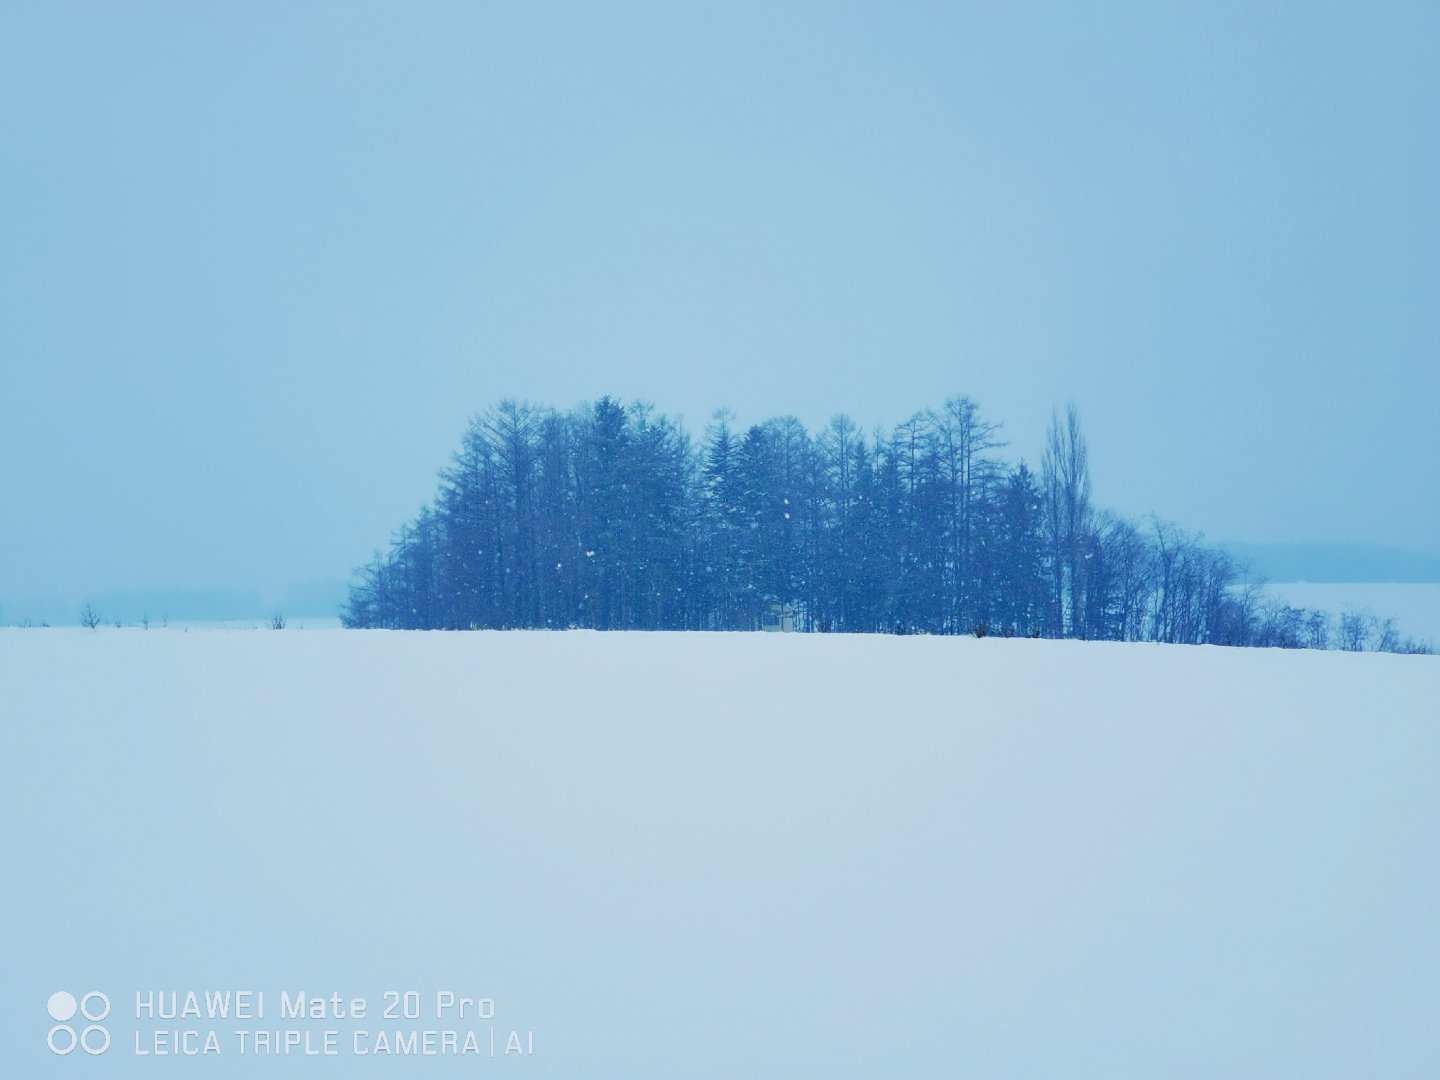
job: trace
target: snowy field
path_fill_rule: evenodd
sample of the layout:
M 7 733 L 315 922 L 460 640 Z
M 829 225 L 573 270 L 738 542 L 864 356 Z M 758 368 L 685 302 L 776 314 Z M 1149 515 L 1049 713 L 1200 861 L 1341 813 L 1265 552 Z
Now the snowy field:
M 1274 583 L 1264 587 L 1268 593 L 1294 606 L 1324 610 L 1336 615 L 1352 610 L 1384 618 L 1393 618 L 1401 634 L 1431 643 L 1440 649 L 1440 583 L 1298 583 Z
M 9 1075 L 665 1078 L 1008 1077 L 1433 1077 L 1440 1074 L 1434 986 L 1440 958 L 1440 658 L 1003 640 L 779 635 L 158 631 L 0 630 L 6 878 L 3 1035 Z M 134 1056 L 134 991 L 218 988 L 353 994 L 449 989 L 494 998 L 497 1026 L 534 1033 L 534 1057 L 308 1057 L 176 1059 Z M 45 1050 L 47 995 L 100 988 L 118 1001 L 105 1058 L 61 1061 Z
M 255 616 L 247 618 L 224 619 L 152 618 L 149 630 L 272 630 L 270 616 Z M 341 628 L 341 619 L 336 615 L 319 614 L 315 615 L 285 615 L 286 630 L 328 630 Z M 118 628 L 111 622 L 102 619 L 100 628 L 107 630 L 135 630 L 146 629 L 139 622 L 132 620 L 123 622 Z M 82 627 L 77 615 L 67 620 L 54 622 L 43 628 L 77 629 Z M 33 624 L 27 627 L 16 626 L 15 628 L 36 628 Z

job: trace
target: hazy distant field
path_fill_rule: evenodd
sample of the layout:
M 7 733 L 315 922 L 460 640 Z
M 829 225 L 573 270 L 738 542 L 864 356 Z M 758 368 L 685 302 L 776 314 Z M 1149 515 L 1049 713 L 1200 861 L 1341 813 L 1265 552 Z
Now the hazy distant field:
M 1440 583 L 1300 583 L 1277 583 L 1266 586 L 1268 592 L 1295 606 L 1323 609 L 1337 615 L 1348 610 L 1367 612 L 1382 618 L 1393 617 L 1401 633 L 1440 646 Z

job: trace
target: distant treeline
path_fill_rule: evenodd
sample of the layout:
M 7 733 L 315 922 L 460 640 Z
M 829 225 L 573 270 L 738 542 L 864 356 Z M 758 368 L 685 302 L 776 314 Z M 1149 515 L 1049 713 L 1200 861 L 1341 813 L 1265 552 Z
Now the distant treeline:
M 1001 459 L 999 429 L 964 396 L 869 437 L 843 415 L 814 435 L 789 416 L 737 430 L 720 414 L 697 445 L 680 425 L 643 404 L 624 406 L 609 397 L 568 412 L 507 401 L 473 420 L 434 498 L 356 577 L 343 618 L 346 626 L 414 629 L 543 628 L 751 630 L 781 620 L 801 631 L 962 634 L 1269 646 L 1417 649 L 1386 625 L 1342 620 L 1266 600 L 1229 555 L 1162 521 L 1133 522 L 1093 506 L 1086 443 L 1074 408 L 1052 420 L 1038 470 Z

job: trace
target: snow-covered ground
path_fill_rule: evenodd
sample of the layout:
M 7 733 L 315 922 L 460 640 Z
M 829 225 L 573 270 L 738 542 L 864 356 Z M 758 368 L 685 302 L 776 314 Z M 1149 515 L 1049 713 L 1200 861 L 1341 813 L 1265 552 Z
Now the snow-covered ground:
M 9 1075 L 230 1076 L 823 1077 L 1431 1077 L 1440 1074 L 1434 990 L 1440 958 L 1440 658 L 957 638 L 672 634 L 161 631 L 0 630 L 6 949 L 1 1029 Z M 255 1062 L 232 1053 L 197 1061 L 134 1056 L 134 991 L 220 988 L 370 995 L 410 988 L 494 997 L 498 1027 L 535 1032 L 534 1058 L 291 1057 Z M 103 1063 L 55 1059 L 45 1047 L 47 996 L 95 988 L 113 996 L 113 1046 Z
M 171 620 L 166 624 L 166 628 L 203 630 L 218 629 L 272 629 L 270 618 L 255 617 L 247 619 L 213 620 Z M 285 616 L 287 630 L 326 630 L 339 629 L 342 625 L 337 615 L 316 615 Z M 152 623 L 152 628 L 158 628 L 158 624 Z
M 1384 618 L 1392 618 L 1403 635 L 1432 643 L 1440 649 L 1440 583 L 1320 583 L 1295 582 L 1270 584 L 1265 587 L 1267 592 L 1294 606 L 1323 610 L 1335 615 L 1352 610 Z
M 272 629 L 270 616 L 253 616 L 248 618 L 220 619 L 152 618 L 148 629 L 191 630 L 247 630 Z M 329 630 L 341 628 L 341 621 L 338 615 L 330 614 L 284 616 L 287 629 Z M 122 622 L 121 627 L 115 627 L 112 622 L 102 619 L 101 628 L 109 630 L 147 629 L 140 622 L 133 620 Z M 67 620 L 54 622 L 43 628 L 77 629 L 81 627 L 78 614 Z M 32 625 L 22 628 L 37 628 Z

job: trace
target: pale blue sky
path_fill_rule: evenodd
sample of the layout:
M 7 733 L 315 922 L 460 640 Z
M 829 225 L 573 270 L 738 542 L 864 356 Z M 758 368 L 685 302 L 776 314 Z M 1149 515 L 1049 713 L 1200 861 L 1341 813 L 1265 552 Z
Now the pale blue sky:
M 866 424 L 891 423 L 954 392 L 976 396 L 1032 462 L 1051 406 L 1074 397 L 1089 425 L 1098 499 L 1132 513 L 1154 510 L 1220 538 L 1440 546 L 1440 213 L 1440 9 L 1433 4 L 643 5 L 5 3 L 0 24 L 0 594 L 169 585 L 265 585 L 345 573 L 425 499 L 470 414 L 506 394 L 566 405 L 604 393 L 645 397 L 699 429 L 717 405 L 746 421 L 790 411 L 813 425 L 844 409 Z

